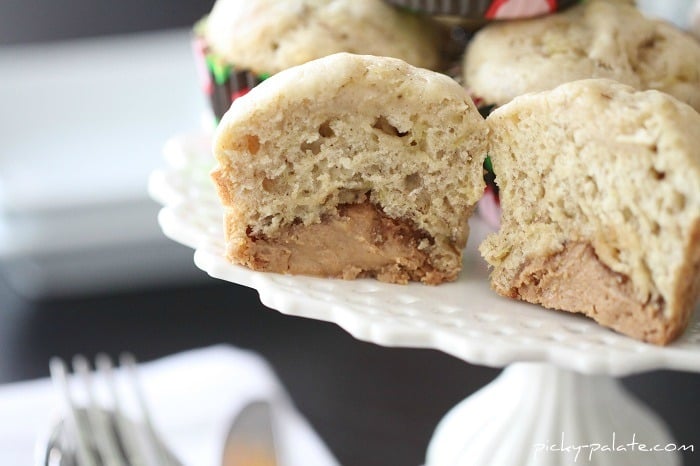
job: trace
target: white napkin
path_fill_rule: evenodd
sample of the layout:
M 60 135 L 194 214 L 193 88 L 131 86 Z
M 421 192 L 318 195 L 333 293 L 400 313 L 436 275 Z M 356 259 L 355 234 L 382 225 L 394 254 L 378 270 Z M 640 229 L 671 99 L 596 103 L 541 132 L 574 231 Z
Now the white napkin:
M 329 466 L 338 464 L 308 423 L 293 406 L 280 383 L 267 363 L 254 353 L 227 346 L 215 346 L 169 356 L 156 361 L 140 364 L 139 373 L 145 396 L 151 408 L 155 427 L 185 466 L 219 466 L 225 435 L 235 414 L 249 401 L 262 398 L 272 400 L 278 422 L 279 443 L 284 466 Z M 35 462 L 37 439 L 45 435 L 57 413 L 59 402 L 49 379 L 15 383 L 0 387 L 0 465 L 29 465 Z

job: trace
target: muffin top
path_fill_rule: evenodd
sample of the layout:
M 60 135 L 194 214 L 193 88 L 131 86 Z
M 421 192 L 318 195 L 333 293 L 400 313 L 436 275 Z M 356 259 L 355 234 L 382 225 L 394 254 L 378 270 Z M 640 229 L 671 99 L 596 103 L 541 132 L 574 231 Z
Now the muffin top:
M 257 73 L 273 74 L 290 67 L 318 58 L 339 52 L 346 52 L 399 58 L 415 66 L 432 69 L 438 68 L 440 60 L 438 41 L 438 34 L 432 22 L 418 15 L 396 9 L 378 0 L 217 0 L 204 23 L 203 34 L 211 50 L 238 68 L 250 69 Z
M 466 84 L 473 93 L 490 104 L 502 105 L 520 94 L 551 89 L 562 83 L 588 78 L 610 78 L 639 89 L 656 89 L 670 94 L 700 110 L 700 43 L 687 34 L 665 22 L 649 19 L 627 1 L 591 0 L 561 13 L 535 19 L 489 25 L 476 34 L 465 55 L 463 71 Z

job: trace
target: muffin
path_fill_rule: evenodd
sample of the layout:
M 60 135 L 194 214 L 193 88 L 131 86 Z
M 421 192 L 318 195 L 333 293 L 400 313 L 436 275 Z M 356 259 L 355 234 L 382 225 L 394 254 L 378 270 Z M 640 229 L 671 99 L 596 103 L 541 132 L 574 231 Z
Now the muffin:
M 436 69 L 440 66 L 439 35 L 432 22 L 418 15 L 395 9 L 379 0 L 217 0 L 208 16 L 201 20 L 195 28 L 195 50 L 203 76 L 204 88 L 210 97 L 215 115 L 219 119 L 234 100 L 268 77 L 287 68 L 321 57 L 343 51 L 362 54 L 396 57 L 421 68 Z
M 351 279 L 370 276 L 393 284 L 413 281 L 434 284 L 455 280 L 462 267 L 461 254 L 468 238 L 468 218 L 484 189 L 482 168 L 487 138 L 487 127 L 463 87 L 443 74 L 415 67 L 399 59 L 342 53 L 329 56 L 277 73 L 234 102 L 216 130 L 213 150 L 219 165 L 212 174 L 225 210 L 226 255 L 231 262 L 262 271 Z
M 567 82 L 589 78 L 610 78 L 640 89 L 657 89 L 670 94 L 700 110 L 700 43 L 684 32 L 665 22 L 646 18 L 634 6 L 634 2 L 625 0 L 590 0 L 565 11 L 544 17 L 489 25 L 479 31 L 467 47 L 462 66 L 462 82 L 473 96 L 482 115 L 486 116 L 495 108 L 522 94 L 550 89 Z M 498 187 L 487 179 L 488 188 L 478 208 L 481 217 L 493 228 L 498 229 L 500 214 Z
M 503 105 L 515 97 L 526 93 L 551 89 L 560 84 L 585 78 L 610 78 L 640 90 L 655 89 L 668 93 L 699 110 L 700 106 L 700 44 L 692 36 L 663 21 L 647 18 L 629 2 L 605 0 L 590 0 L 560 13 L 534 19 L 489 25 L 478 32 L 468 46 L 463 63 L 464 85 L 487 106 Z
M 669 95 L 656 91 L 640 91 L 607 79 L 590 79 L 564 84 L 552 90 L 520 96 L 495 110 L 486 120 L 491 132 L 489 153 L 494 166 L 503 212 L 500 231 L 491 235 L 479 246 L 483 256 L 492 267 L 491 286 L 501 295 L 575 313 L 583 313 L 603 325 L 640 340 L 662 345 L 671 342 L 686 329 L 700 290 L 700 131 L 700 113 Z

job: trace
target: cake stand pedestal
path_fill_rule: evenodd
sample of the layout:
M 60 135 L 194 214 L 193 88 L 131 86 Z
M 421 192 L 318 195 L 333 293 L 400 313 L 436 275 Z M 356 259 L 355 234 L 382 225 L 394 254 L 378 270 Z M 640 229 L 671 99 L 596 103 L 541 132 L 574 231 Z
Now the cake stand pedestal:
M 210 276 L 256 289 L 263 304 L 282 313 L 336 323 L 358 339 L 386 346 L 435 348 L 473 364 L 506 368 L 496 380 L 453 408 L 438 425 L 427 450 L 427 466 L 566 465 L 588 464 L 617 466 L 680 465 L 679 445 L 675 445 L 662 421 L 622 388 L 616 377 L 658 369 L 667 369 L 700 372 L 700 311 L 683 336 L 668 347 L 656 347 L 614 333 L 585 318 L 499 297 L 489 289 L 487 267 L 476 248 L 489 231 L 478 219 L 472 220 L 470 240 L 464 252 L 464 270 L 456 282 L 433 287 L 419 284 L 393 285 L 370 280 L 346 281 L 255 272 L 225 261 L 222 210 L 208 174 L 213 165 L 209 137 L 201 132 L 175 137 L 164 146 L 166 168 L 152 172 L 149 182 L 150 195 L 164 206 L 157 218 L 165 236 L 194 249 L 194 263 Z
M 483 466 L 530 465 L 534 466 L 587 464 L 619 466 L 681 465 L 681 457 L 666 427 L 656 415 L 630 395 L 615 378 L 603 375 L 584 375 L 547 364 L 537 363 L 516 363 L 507 367 L 497 379 L 456 406 L 444 417 L 437 427 L 428 448 L 426 466 L 457 465 L 479 465 Z

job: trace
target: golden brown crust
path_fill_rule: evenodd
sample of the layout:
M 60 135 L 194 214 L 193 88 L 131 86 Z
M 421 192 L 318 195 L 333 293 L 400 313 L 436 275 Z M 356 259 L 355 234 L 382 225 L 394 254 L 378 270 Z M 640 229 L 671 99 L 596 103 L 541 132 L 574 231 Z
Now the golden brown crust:
M 340 206 L 336 216 L 325 216 L 320 223 L 305 225 L 299 223 L 283 228 L 275 238 L 248 236 L 246 240 L 236 248 L 229 251 L 229 259 L 255 270 L 282 273 L 349 279 L 364 277 L 373 277 L 386 282 L 404 284 L 412 280 L 434 285 L 456 279 L 459 270 L 457 266 L 448 270 L 438 270 L 425 250 L 433 240 L 425 233 L 417 230 L 409 221 L 389 218 L 378 208 L 368 202 Z M 460 258 L 459 250 L 455 250 L 455 260 Z
M 694 299 L 689 287 L 685 292 L 685 311 L 680 318 L 666 319 L 663 314 L 664 302 L 662 297 L 652 297 L 641 303 L 637 297 L 632 283 L 628 277 L 613 271 L 600 261 L 591 245 L 583 242 L 572 242 L 565 245 L 563 250 L 547 257 L 539 257 L 525 262 L 511 281 L 508 289 L 502 289 L 495 283 L 496 291 L 505 296 L 542 305 L 549 308 L 584 314 L 599 323 L 629 336 L 655 344 L 664 345 L 674 340 L 686 327 L 693 307 Z

